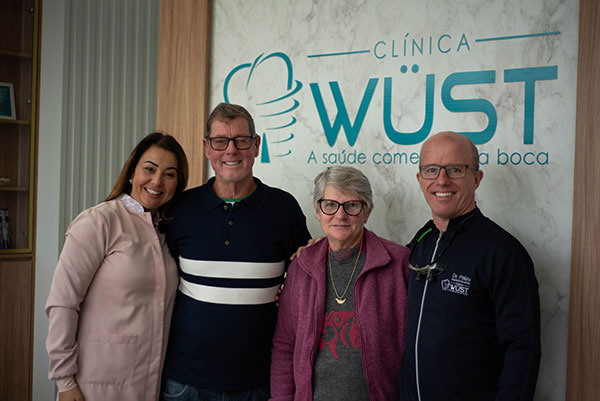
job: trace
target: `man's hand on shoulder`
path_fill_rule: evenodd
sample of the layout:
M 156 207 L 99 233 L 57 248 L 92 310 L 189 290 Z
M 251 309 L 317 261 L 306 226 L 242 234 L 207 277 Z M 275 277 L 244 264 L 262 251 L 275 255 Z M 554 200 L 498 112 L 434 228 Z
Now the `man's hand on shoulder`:
M 316 237 L 318 238 L 313 238 L 309 239 L 308 243 L 305 245 L 298 248 L 297 251 L 290 256 L 290 260 L 292 261 L 300 256 L 301 253 L 308 247 L 309 247 L 325 238 L 326 237 Z

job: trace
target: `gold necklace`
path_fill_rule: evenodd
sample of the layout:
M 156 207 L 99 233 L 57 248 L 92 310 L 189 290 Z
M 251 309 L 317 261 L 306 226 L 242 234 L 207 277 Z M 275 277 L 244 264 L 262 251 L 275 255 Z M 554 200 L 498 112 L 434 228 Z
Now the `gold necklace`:
M 328 263 L 330 274 L 330 278 L 332 283 L 332 287 L 336 296 L 336 300 L 338 304 L 343 304 L 347 301 L 345 296 L 348 290 L 356 270 L 359 258 L 361 253 L 362 247 L 362 241 L 361 241 L 357 257 L 354 265 L 353 270 L 348 282 L 342 295 L 340 296 L 336 288 L 334 281 L 331 264 L 331 249 L 329 252 Z

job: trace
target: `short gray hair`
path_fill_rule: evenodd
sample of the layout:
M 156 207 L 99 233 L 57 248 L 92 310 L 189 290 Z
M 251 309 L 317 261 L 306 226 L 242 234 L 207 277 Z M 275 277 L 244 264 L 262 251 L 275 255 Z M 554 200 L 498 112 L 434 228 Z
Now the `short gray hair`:
M 313 200 L 315 205 L 322 197 L 328 184 L 335 187 L 345 194 L 350 193 L 358 195 L 359 199 L 365 203 L 369 212 L 373 207 L 373 198 L 371 186 L 369 180 L 362 172 L 355 168 L 342 166 L 332 166 L 317 175 L 314 180 Z
M 212 125 L 213 121 L 221 121 L 228 123 L 232 120 L 238 117 L 242 117 L 247 121 L 251 137 L 256 135 L 254 120 L 250 114 L 242 105 L 232 104 L 222 102 L 217 105 L 210 114 L 206 122 L 206 128 L 205 137 L 209 139 L 212 129 Z

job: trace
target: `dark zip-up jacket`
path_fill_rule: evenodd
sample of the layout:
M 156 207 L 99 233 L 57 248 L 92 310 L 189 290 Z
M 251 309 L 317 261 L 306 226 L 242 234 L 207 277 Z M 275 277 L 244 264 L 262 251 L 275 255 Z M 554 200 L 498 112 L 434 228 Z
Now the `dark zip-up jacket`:
M 418 232 L 410 243 L 412 267 L 423 267 L 435 262 L 437 268 L 429 273 L 431 281 L 426 279 L 426 273 L 411 272 L 409 283 L 407 327 L 405 349 L 400 378 L 400 401 L 418 401 L 417 385 L 420 389 L 421 401 L 484 401 L 533 400 L 540 359 L 540 316 L 538 288 L 532 261 L 523 246 L 511 235 L 485 216 L 477 208 L 467 214 L 451 220 L 445 232 L 440 232 L 431 220 Z

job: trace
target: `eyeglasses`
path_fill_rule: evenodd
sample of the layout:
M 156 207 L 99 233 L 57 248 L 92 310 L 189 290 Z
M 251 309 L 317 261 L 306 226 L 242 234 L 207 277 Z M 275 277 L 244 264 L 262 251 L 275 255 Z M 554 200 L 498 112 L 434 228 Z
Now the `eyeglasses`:
M 467 169 L 480 170 L 476 167 L 465 164 L 451 164 L 445 165 L 429 164 L 419 166 L 419 170 L 420 176 L 424 179 L 430 180 L 437 179 L 439 175 L 442 168 L 444 169 L 448 178 L 452 179 L 461 178 L 465 177 Z
M 421 267 L 412 264 L 412 259 L 416 253 L 416 247 L 428 233 L 432 232 L 432 228 L 430 228 L 421 234 L 416 243 L 411 249 L 411 252 L 409 258 L 409 268 L 416 272 L 416 280 L 421 280 L 425 279 L 428 281 L 432 281 L 446 269 L 446 265 L 438 262 L 449 248 L 453 240 L 458 232 L 462 231 L 464 223 L 477 214 L 472 213 L 461 220 L 458 224 L 457 228 L 451 232 L 450 236 L 444 248 L 439 251 L 435 257 L 428 265 Z M 448 167 L 446 166 L 437 166 L 440 167 Z M 439 175 L 439 168 L 438 173 Z
M 341 203 L 334 200 L 326 199 L 319 199 L 318 202 L 321 210 L 324 214 L 329 215 L 335 215 L 341 206 L 347 215 L 352 216 L 356 216 L 360 214 L 363 208 L 364 202 L 357 200 L 352 200 Z
M 233 138 L 223 137 L 206 137 L 206 140 L 209 142 L 210 146 L 213 150 L 220 151 L 226 150 L 228 146 L 230 141 L 233 141 L 236 149 L 241 150 L 245 150 L 250 148 L 252 144 L 253 140 L 256 136 L 238 136 Z
M 425 279 L 429 281 L 434 281 L 437 276 L 443 272 L 447 267 L 443 264 L 439 263 L 435 263 L 429 264 L 423 267 L 416 267 L 409 263 L 408 267 L 412 270 L 416 272 L 416 280 L 420 281 L 421 280 Z

